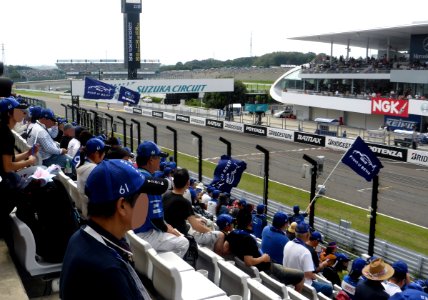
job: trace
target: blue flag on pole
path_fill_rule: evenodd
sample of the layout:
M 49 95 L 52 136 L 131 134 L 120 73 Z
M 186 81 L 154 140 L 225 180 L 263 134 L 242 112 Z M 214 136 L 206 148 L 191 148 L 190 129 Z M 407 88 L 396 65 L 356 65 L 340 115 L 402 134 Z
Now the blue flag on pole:
M 130 104 L 137 105 L 140 99 L 140 93 L 137 92 L 122 86 L 121 85 L 119 92 L 119 94 L 118 101 L 132 103 Z
M 85 77 L 84 98 L 89 99 L 104 99 L 109 100 L 113 99 L 115 92 L 116 88 L 112 85 L 87 77 Z
M 234 159 L 226 155 L 222 155 L 215 169 L 213 181 L 209 184 L 220 191 L 230 193 L 231 189 L 239 184 L 241 177 L 247 166 L 246 162 Z
M 365 178 L 368 181 L 372 181 L 373 177 L 377 175 L 383 166 L 380 161 L 377 157 L 371 150 L 365 142 L 359 137 L 358 137 L 342 158 L 342 162 L 347 165 L 359 175 Z

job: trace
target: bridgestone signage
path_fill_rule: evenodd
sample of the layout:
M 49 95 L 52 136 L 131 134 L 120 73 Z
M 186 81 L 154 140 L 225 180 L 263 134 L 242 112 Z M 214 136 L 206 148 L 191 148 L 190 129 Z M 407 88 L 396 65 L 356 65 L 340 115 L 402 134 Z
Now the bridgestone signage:
M 172 113 L 164 112 L 163 118 L 168 120 L 172 120 L 175 121 L 176 119 L 176 114 Z
M 379 157 L 381 157 L 399 161 L 404 161 L 404 163 L 407 159 L 407 149 L 398 148 L 392 147 L 376 144 L 367 143 L 371 150 Z
M 156 111 L 152 111 L 152 116 L 158 118 L 163 118 L 163 112 Z
M 223 129 L 223 121 L 221 121 L 210 119 L 206 119 L 206 126 L 209 127 L 217 128 L 219 129 Z
M 407 162 L 420 165 L 428 166 L 428 153 L 424 151 L 420 151 L 411 149 L 408 150 L 407 158 Z
M 262 136 L 267 136 L 267 129 L 268 128 L 259 126 L 247 125 L 245 123 L 244 128 L 244 132 L 247 133 Z
M 244 130 L 244 125 L 241 123 L 234 122 L 224 121 L 224 129 L 237 132 L 243 132 Z
M 133 108 L 133 113 L 136 114 L 140 114 L 141 116 L 142 112 L 142 109 L 140 108 Z
M 289 141 L 294 141 L 294 131 L 280 129 L 272 128 L 267 128 L 267 136 L 272 138 Z
M 206 121 L 205 118 L 200 117 L 196 117 L 192 116 L 190 118 L 190 123 L 193 124 L 201 126 L 205 126 Z
M 327 136 L 326 139 L 326 143 L 325 147 L 336 150 L 347 151 L 352 145 L 354 141 L 355 140 L 350 139 L 340 138 L 335 137 L 331 137 Z
M 308 144 L 318 146 L 325 147 L 325 137 L 323 136 L 316 135 L 303 133 L 301 132 L 294 132 L 294 141 L 296 142 Z
M 152 114 L 152 110 L 143 109 L 142 111 L 142 115 L 146 116 L 150 116 L 151 118 Z
M 190 123 L 190 117 L 188 116 L 177 114 L 176 116 L 176 120 L 180 122 Z

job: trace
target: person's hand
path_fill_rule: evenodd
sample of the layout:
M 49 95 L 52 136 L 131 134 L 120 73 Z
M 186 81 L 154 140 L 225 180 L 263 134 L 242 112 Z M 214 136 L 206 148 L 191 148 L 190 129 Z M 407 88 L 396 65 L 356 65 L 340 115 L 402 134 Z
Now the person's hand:
M 178 237 L 182 235 L 181 232 L 180 233 L 177 229 L 173 228 L 170 224 L 167 224 L 167 232 L 174 235 Z
M 265 253 L 265 254 L 262 255 L 262 261 L 265 262 L 270 262 L 271 260 L 269 255 Z
M 33 165 L 37 162 L 37 158 L 35 156 L 31 155 L 30 155 L 27 161 L 29 162 L 29 165 Z
M 36 156 L 39 151 L 40 147 L 40 145 L 38 144 L 34 144 L 28 151 L 28 156 L 30 157 L 31 155 Z
M 61 148 L 61 153 L 62 155 L 67 154 L 68 150 L 64 148 Z

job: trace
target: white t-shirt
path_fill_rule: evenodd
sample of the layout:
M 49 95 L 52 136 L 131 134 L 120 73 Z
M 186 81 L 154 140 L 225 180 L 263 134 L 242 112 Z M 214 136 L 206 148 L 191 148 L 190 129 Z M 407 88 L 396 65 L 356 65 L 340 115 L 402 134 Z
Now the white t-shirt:
M 311 255 L 310 251 L 303 245 L 297 243 L 293 241 L 289 241 L 285 246 L 283 252 L 283 267 L 297 269 L 304 272 L 314 272 L 314 266 Z M 312 280 L 305 278 L 305 283 L 312 285 Z
M 208 201 L 207 207 L 207 211 L 213 215 L 217 214 L 216 213 L 217 202 L 215 201 L 210 201 L 212 200 Z
M 402 292 L 401 288 L 397 285 L 393 283 L 388 281 L 389 282 L 382 282 L 383 287 L 384 285 L 385 292 L 389 294 L 391 296 L 395 295 L 394 294 Z

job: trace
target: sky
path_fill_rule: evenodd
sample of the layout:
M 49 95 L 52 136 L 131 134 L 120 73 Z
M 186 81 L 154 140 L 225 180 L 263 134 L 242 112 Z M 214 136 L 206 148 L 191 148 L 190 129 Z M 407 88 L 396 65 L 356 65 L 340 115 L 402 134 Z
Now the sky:
M 142 11 L 140 15 L 141 31 L 140 41 L 141 47 L 141 59 L 159 59 L 162 64 L 168 65 L 195 59 L 200 60 L 211 58 L 221 60 L 234 59 L 239 57 L 258 56 L 268 53 L 279 51 L 330 53 L 330 44 L 295 41 L 286 38 L 291 37 L 357 30 L 389 26 L 410 24 L 415 21 L 427 21 L 428 3 L 420 0 L 408 0 L 402 3 L 380 0 L 376 1 L 310 0 L 301 1 L 279 0 L 142 0 Z M 0 59 L 8 65 L 55 65 L 56 59 L 123 59 L 123 15 L 121 11 L 121 0 L 0 0 Z M 345 46 L 337 45 L 333 49 L 334 56 L 346 55 Z M 365 49 L 351 49 L 351 56 L 365 55 Z

